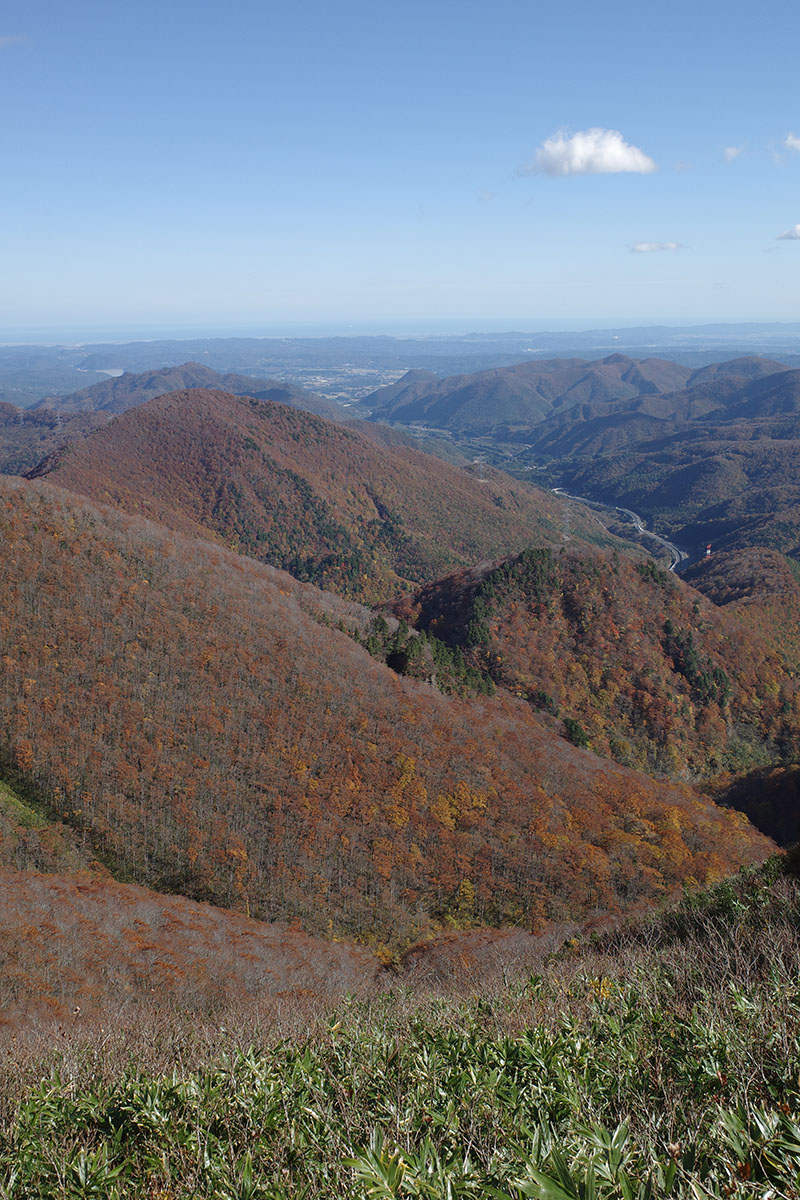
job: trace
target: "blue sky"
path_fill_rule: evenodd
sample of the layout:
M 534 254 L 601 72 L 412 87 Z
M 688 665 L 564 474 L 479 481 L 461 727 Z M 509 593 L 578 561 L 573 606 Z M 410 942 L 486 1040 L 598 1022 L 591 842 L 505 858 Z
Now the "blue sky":
M 589 324 L 800 319 L 800 91 L 797 84 L 798 19 L 796 4 L 674 4 L 510 2 L 298 3 L 291 7 L 237 0 L 227 5 L 169 0 L 123 5 L 7 0 L 0 30 L 3 168 L 0 332 L 34 326 L 264 326 L 464 323 L 549 328 Z

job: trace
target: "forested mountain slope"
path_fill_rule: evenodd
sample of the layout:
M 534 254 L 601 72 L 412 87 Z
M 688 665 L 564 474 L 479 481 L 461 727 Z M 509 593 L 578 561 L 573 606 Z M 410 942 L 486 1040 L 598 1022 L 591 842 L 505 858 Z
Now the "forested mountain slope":
M 796 557 L 800 538 L 800 371 L 784 369 L 758 378 L 710 378 L 685 391 L 664 396 L 575 408 L 548 418 L 527 436 L 528 447 L 520 454 L 517 464 L 548 462 L 551 475 L 571 491 L 636 509 L 692 553 L 710 542 L 725 550 L 767 546 Z
M 222 388 L 229 393 L 253 396 L 309 411 L 333 420 L 344 420 L 344 410 L 319 396 L 289 383 L 232 374 L 220 374 L 201 364 L 189 363 L 143 373 L 125 373 L 119 377 L 108 379 L 66 396 L 51 396 L 26 409 L 0 403 L 0 474 L 25 474 L 53 452 L 82 438 L 117 414 L 162 394 L 191 387 Z
M 675 363 L 654 359 L 640 361 L 616 354 L 594 362 L 581 359 L 535 360 L 482 372 L 439 379 L 427 372 L 411 371 L 397 383 L 368 396 L 362 403 L 372 411 L 373 419 L 407 423 L 420 422 L 460 434 L 491 433 L 510 437 L 514 431 L 533 426 L 555 409 L 599 401 L 615 401 L 644 394 L 657 394 L 683 387 L 693 372 Z
M 681 786 L 666 784 L 602 760 L 555 735 L 517 698 L 458 700 L 394 675 L 349 638 L 308 615 L 343 604 L 239 555 L 85 503 L 47 483 L 8 481 L 0 486 L 4 581 L 0 619 L 0 765 L 44 810 L 65 820 L 118 877 L 244 910 L 269 920 L 298 917 L 310 928 L 400 945 L 448 923 L 537 923 L 652 900 L 682 881 L 712 877 L 766 853 L 769 845 L 752 828 Z
M 573 429 L 588 420 L 637 412 L 673 419 L 687 416 L 687 396 L 691 395 L 695 411 L 707 412 L 723 407 L 727 396 L 787 370 L 781 362 L 753 356 L 712 364 L 694 371 L 677 363 L 660 359 L 635 360 L 618 353 L 602 359 L 533 360 L 470 374 L 440 378 L 427 371 L 412 370 L 396 382 L 374 392 L 360 403 L 371 412 L 373 420 L 411 424 L 422 423 L 462 436 L 481 434 L 545 446 L 559 428 Z
M 20 475 L 30 470 L 45 457 L 65 443 L 82 437 L 105 422 L 109 418 L 103 413 L 83 413 L 67 416 L 48 410 L 34 411 L 17 408 L 13 405 L 0 403 L 0 474 Z
M 493 566 L 461 572 L 426 587 L 393 605 L 391 611 L 463 652 L 468 665 L 487 674 L 549 716 L 556 728 L 565 728 L 578 741 L 630 765 L 676 777 L 714 775 L 723 770 L 741 772 L 759 764 L 793 760 L 800 752 L 800 647 L 796 633 L 800 616 L 800 589 L 790 571 L 774 555 L 769 596 L 719 608 L 675 576 L 647 561 L 638 563 L 620 555 L 574 547 L 568 550 L 530 549 Z M 746 587 L 739 564 L 740 587 Z
M 624 452 L 559 462 L 555 469 L 568 490 L 629 507 L 646 516 L 660 530 L 693 553 L 701 553 L 706 544 L 727 551 L 758 547 L 768 547 L 797 558 L 800 554 L 800 438 L 760 438 L 756 429 L 743 426 L 724 439 L 717 430 L 695 430 L 690 437 L 676 435 L 665 442 L 648 442 Z
M 264 924 L 235 913 L 177 897 L 166 896 L 95 874 L 41 875 L 0 869 L 0 953 L 4 965 L 0 979 L 0 1026 L 99 1016 L 114 1020 L 127 1005 L 173 1006 L 196 1010 L 246 1001 L 252 1004 L 284 996 L 313 995 L 317 1003 L 329 1003 L 346 993 L 359 994 L 375 986 L 382 972 L 374 956 L 349 944 L 311 937 L 284 924 Z
M 383 447 L 354 431 L 279 404 L 202 389 L 164 395 L 122 414 L 100 431 L 44 463 L 34 474 L 49 474 L 54 482 L 193 534 L 211 534 L 242 551 L 317 584 L 363 599 L 388 598 L 401 587 L 433 578 L 449 569 L 520 548 L 534 540 L 557 544 L 563 536 L 608 537 L 590 514 L 577 513 L 566 530 L 564 506 L 558 498 L 489 469 L 467 471 L 411 449 Z
M 50 816 L 39 806 L 34 805 L 7 782 L 0 772 L 0 869 L 42 872 L 72 872 L 86 870 L 104 872 L 102 865 L 95 860 L 91 851 L 74 831 L 59 819 L 60 814 L 54 812 Z

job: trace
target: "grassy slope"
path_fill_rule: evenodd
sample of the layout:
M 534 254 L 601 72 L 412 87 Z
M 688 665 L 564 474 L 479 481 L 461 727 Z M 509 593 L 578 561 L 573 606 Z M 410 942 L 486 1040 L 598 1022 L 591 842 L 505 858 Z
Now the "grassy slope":
M 73 1031 L 49 1052 L 33 1045 L 23 1054 L 22 1069 L 5 1075 L 0 1181 L 10 1196 L 139 1198 L 160 1197 L 370 1198 L 598 1200 L 794 1196 L 800 1174 L 800 994 L 797 983 L 799 886 L 774 863 L 688 901 L 671 915 L 599 940 L 594 947 L 572 947 L 534 973 L 474 996 L 411 996 L 398 989 L 373 1002 L 348 1004 L 284 1040 L 255 1014 L 235 1029 L 226 1021 L 164 1024 L 154 1040 L 151 1025 L 128 1031 L 127 1049 L 119 1036 L 105 1034 L 101 1056 L 98 1037 Z M 142 1054 L 138 1066 L 129 1065 L 131 1049 Z

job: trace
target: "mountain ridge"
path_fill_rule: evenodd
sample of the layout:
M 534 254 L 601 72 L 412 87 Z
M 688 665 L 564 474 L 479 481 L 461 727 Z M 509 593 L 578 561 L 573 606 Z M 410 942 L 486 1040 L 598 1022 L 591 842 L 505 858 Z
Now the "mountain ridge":
M 387 610 L 462 653 L 468 666 L 490 676 L 496 685 L 524 698 L 557 728 L 600 753 L 659 776 L 706 778 L 780 761 L 793 761 L 800 751 L 800 708 L 797 701 L 800 649 L 790 630 L 800 618 L 800 588 L 786 567 L 781 575 L 777 554 L 770 565 L 772 598 L 780 587 L 780 620 L 775 607 L 769 609 L 774 628 L 759 617 L 764 607 L 751 592 L 751 605 L 719 608 L 674 575 L 645 560 L 637 563 L 621 555 L 573 546 L 567 549 L 531 548 L 497 563 L 453 574 L 387 606 Z
M 768 841 L 685 785 L 660 781 L 601 759 L 556 735 L 519 699 L 506 695 L 465 701 L 394 673 L 332 624 L 349 621 L 349 603 L 207 541 L 191 539 L 76 496 L 47 482 L 0 481 L 0 530 L 6 550 L 0 650 L 0 766 L 8 778 L 66 823 L 118 877 L 273 920 L 298 919 L 309 929 L 400 947 L 449 924 L 523 924 L 529 928 L 599 910 L 616 911 L 666 894 L 685 879 L 709 879 L 770 852 Z
M 162 368 L 145 372 L 126 372 L 65 396 L 46 397 L 30 407 L 32 412 L 46 410 L 62 413 L 92 412 L 101 411 L 116 415 L 130 408 L 169 392 L 200 388 L 220 390 L 227 393 L 271 400 L 309 411 L 333 420 L 343 419 L 344 414 L 337 405 L 291 383 L 230 373 L 220 373 L 198 362 L 187 362 L 180 366 Z
M 359 598 L 388 598 L 394 591 L 458 565 L 487 558 L 499 547 L 520 548 L 533 538 L 560 543 L 565 510 L 558 498 L 489 468 L 474 467 L 469 471 L 407 447 L 383 447 L 358 431 L 280 404 L 197 389 L 160 396 L 125 412 L 86 439 L 30 472 L 89 496 L 166 522 L 185 532 L 215 536 L 303 577 Z M 577 515 L 570 533 L 609 540 L 590 515 Z

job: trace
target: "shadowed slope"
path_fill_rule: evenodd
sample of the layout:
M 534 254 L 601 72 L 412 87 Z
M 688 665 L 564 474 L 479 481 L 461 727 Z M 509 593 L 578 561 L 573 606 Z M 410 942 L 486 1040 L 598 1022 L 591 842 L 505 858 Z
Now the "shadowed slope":
M 679 394 L 575 409 L 546 420 L 530 435 L 531 448 L 520 457 L 537 461 L 543 456 L 558 459 L 551 466 L 559 481 L 571 491 L 634 508 L 691 552 L 710 542 L 725 550 L 765 545 L 796 557 L 800 543 L 800 371 L 785 369 L 757 379 L 713 378 Z
M 102 413 L 83 413 L 67 416 L 47 410 L 35 411 L 20 409 L 10 404 L 0 403 L 0 474 L 20 475 L 30 470 L 45 457 L 65 443 L 83 437 L 107 421 L 107 416 Z
M 512 459 L 517 474 L 546 464 L 551 479 L 576 494 L 634 509 L 693 554 L 710 541 L 727 550 L 766 545 L 796 557 L 800 552 L 800 471 L 800 373 L 772 360 L 749 357 L 707 366 L 695 372 L 656 359 L 639 362 L 614 355 L 594 363 L 572 360 L 533 363 L 433 381 L 415 373 L 368 399 L 375 407 L 372 417 L 448 429 L 458 438 L 481 437 L 502 445 L 487 448 L 508 457 L 510 443 L 524 443 Z

